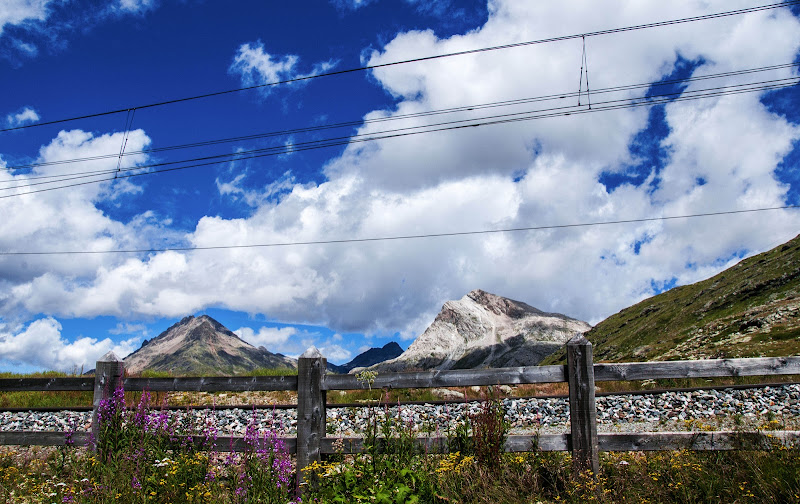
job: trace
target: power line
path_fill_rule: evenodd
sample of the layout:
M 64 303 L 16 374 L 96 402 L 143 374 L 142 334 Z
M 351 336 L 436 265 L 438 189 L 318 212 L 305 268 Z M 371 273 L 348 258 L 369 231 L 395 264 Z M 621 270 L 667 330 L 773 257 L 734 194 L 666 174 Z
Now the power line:
M 360 135 L 337 137 L 293 144 L 291 148 L 292 153 L 357 143 L 429 133 L 539 119 L 663 104 L 673 102 L 683 101 L 784 88 L 798 83 L 797 76 L 785 79 L 716 87 L 699 90 L 674 92 L 633 99 L 627 98 L 596 103 L 593 109 L 571 105 L 535 111 L 518 112 L 486 117 L 478 119 L 472 118 L 427 125 L 414 126 Z M 114 177 L 88 181 L 0 196 L 3 199 L 109 181 L 117 179 L 170 172 L 216 164 L 222 162 L 233 162 L 285 154 L 289 151 L 285 146 L 274 146 L 254 150 L 216 155 L 179 161 L 170 161 L 123 169 L 122 172 L 138 171 L 138 173 L 119 174 L 112 170 L 102 170 L 84 175 L 63 175 L 61 179 L 2 188 L 0 190 L 11 190 L 45 184 L 53 184 L 71 180 L 98 177 L 110 173 L 115 173 Z M 184 163 L 192 163 L 198 161 L 208 161 L 184 166 L 141 172 L 140 170 Z
M 344 137 L 316 142 L 308 142 L 308 146 L 292 145 L 291 152 L 297 152 L 386 139 L 429 133 L 454 130 L 532 120 L 638 107 L 643 106 L 713 97 L 784 88 L 785 84 L 771 85 L 733 91 L 717 91 L 699 96 L 692 96 L 672 98 L 667 97 L 656 100 L 644 98 L 640 101 L 631 103 L 630 100 L 614 100 L 610 102 L 602 102 L 591 109 L 576 109 L 572 106 L 555 108 L 572 110 L 543 113 L 519 113 L 530 114 L 519 117 L 509 117 L 519 114 L 503 114 L 501 119 L 473 123 L 474 120 L 454 121 L 458 123 L 470 122 L 468 124 L 442 123 L 446 125 L 435 129 L 390 133 L 382 136 Z M 248 151 L 248 155 L 229 159 L 218 158 L 236 156 L 236 153 L 198 158 L 203 159 L 216 158 L 212 161 L 158 170 L 124 174 L 113 177 L 70 184 L 2 196 L 0 199 L 4 199 L 98 183 L 107 182 L 117 179 L 127 178 L 171 172 L 217 164 L 221 162 L 233 162 L 285 154 L 289 151 L 284 147 L 274 147 Z M 173 161 L 125 169 L 124 171 L 136 171 L 152 167 L 176 164 L 189 161 Z M 97 177 L 103 174 L 75 177 L 74 179 Z M 2 190 L 18 189 L 20 187 L 9 187 Z M 64 180 L 48 182 L 51 183 L 63 182 Z M 402 128 L 397 131 L 415 128 Z M 606 103 L 612 104 L 601 106 Z
M 427 56 L 392 62 L 369 65 L 299 77 L 256 85 L 236 88 L 158 102 L 72 117 L 1 129 L 0 132 L 17 130 L 115 114 L 126 112 L 132 109 L 143 109 L 219 96 L 249 90 L 270 87 L 321 78 L 412 63 L 428 61 L 444 58 L 502 50 L 589 37 L 606 35 L 721 18 L 792 6 L 800 4 L 800 0 L 788 0 L 783 2 L 684 18 L 602 30 L 578 34 L 566 35 L 548 38 L 466 50 L 462 51 Z
M 580 94 L 578 91 L 499 101 L 412 113 L 395 115 L 388 117 L 349 121 L 276 131 L 233 137 L 195 142 L 184 144 L 132 151 L 122 153 L 122 157 L 207 146 L 233 142 L 283 136 L 334 129 L 400 120 L 464 112 L 570 98 Z M 800 63 L 787 63 L 782 64 L 703 75 L 679 79 L 614 86 L 593 90 L 594 95 L 626 91 L 643 88 L 666 86 L 700 81 L 798 67 Z M 117 157 L 117 154 L 110 153 L 100 155 L 10 166 L 5 167 L 7 171 L 99 160 Z M 27 180 L 58 177 L 61 175 L 50 175 L 48 176 L 28 177 Z M 83 172 L 74 175 L 89 173 Z
M 800 204 L 783 206 L 679 215 L 632 219 L 537 226 L 436 233 L 357 238 L 264 243 L 260 244 L 206 246 L 190 247 L 169 247 L 157 249 L 141 249 L 90 251 L 44 251 L 0 252 L 1 256 L 79 255 L 156 253 L 173 251 L 180 252 L 238 249 L 267 248 L 295 246 L 322 245 L 391 241 L 481 235 L 503 233 L 549 230 L 649 222 L 741 214 L 800 208 Z

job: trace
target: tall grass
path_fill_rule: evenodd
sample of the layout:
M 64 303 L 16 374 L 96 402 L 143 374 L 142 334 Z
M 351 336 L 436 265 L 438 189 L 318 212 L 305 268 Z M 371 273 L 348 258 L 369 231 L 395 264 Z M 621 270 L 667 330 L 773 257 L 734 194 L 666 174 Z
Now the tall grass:
M 0 503 L 154 504 L 158 503 L 221 504 L 310 502 L 319 503 L 496 504 L 569 503 L 635 503 L 800 502 L 800 450 L 775 444 L 770 451 L 618 453 L 601 453 L 600 473 L 574 475 L 569 454 L 540 452 L 502 453 L 501 448 L 506 429 L 499 400 L 490 401 L 449 434 L 451 454 L 423 454 L 415 447 L 413 433 L 403 419 L 402 410 L 390 410 L 384 401 L 382 407 L 372 407 L 363 454 L 345 455 L 342 450 L 307 469 L 303 498 L 294 495 L 293 461 L 269 425 L 260 426 L 252 421 L 247 429 L 243 452 L 217 453 L 215 424 L 201 418 L 190 430 L 201 433 L 190 440 L 181 426 L 173 424 L 165 412 L 151 407 L 148 393 L 143 393 L 134 408 L 125 408 L 127 395 L 120 389 L 100 405 L 100 433 L 89 449 L 68 444 L 57 449 L 22 449 L 0 451 Z M 777 428 L 773 421 L 763 427 Z

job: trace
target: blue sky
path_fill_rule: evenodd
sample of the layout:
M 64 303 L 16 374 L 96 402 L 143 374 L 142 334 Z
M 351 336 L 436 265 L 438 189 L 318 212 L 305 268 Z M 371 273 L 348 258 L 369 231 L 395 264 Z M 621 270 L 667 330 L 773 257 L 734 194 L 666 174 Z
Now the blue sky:
M 130 112 L 0 132 L 0 274 L 0 368 L 21 371 L 89 366 L 110 348 L 123 356 L 186 315 L 208 313 L 252 343 L 293 356 L 314 343 L 334 362 L 345 363 L 365 348 L 396 340 L 405 348 L 433 319 L 443 303 L 478 288 L 595 323 L 629 305 L 672 286 L 698 281 L 798 234 L 799 210 L 786 209 L 711 217 L 439 238 L 207 250 L 186 248 L 324 241 L 585 223 L 781 207 L 800 203 L 800 123 L 797 85 L 763 90 L 765 81 L 794 84 L 800 48 L 798 9 L 774 9 L 712 20 L 585 38 L 590 90 L 576 109 L 583 48 L 581 38 L 385 67 L 154 107 L 136 108 L 153 103 L 369 65 L 728 11 L 757 5 L 742 0 L 668 4 L 639 0 L 539 2 L 513 1 L 326 0 L 294 2 L 235 2 L 148 0 L 10 0 L 0 10 L 0 129 L 124 109 Z M 539 111 L 570 106 L 572 114 L 363 142 L 357 140 L 404 128 L 437 129 L 436 124 Z M 115 172 L 136 176 L 102 181 L 86 172 Z M 11 252 L 103 252 L 95 254 L 7 255 Z M 270 156 L 233 159 L 255 149 L 273 149 Z M 498 103 L 554 95 L 567 97 L 502 105 Z M 111 250 L 185 249 L 144 253 L 103 253 Z M 25 192 L 81 182 L 92 183 L 31 194 Z M 714 88 L 728 91 L 700 99 L 687 99 Z M 609 102 L 642 106 L 602 111 Z M 326 139 L 336 145 L 312 149 L 303 148 Z M 155 170 L 204 163 L 163 174 Z M 748 83 L 756 91 L 732 94 Z

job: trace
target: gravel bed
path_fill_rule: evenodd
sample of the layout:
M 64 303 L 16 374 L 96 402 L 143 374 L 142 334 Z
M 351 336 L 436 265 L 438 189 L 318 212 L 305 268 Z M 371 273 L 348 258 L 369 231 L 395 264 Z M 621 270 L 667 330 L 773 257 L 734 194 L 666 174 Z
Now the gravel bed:
M 773 417 L 789 428 L 800 426 L 800 384 L 748 389 L 729 389 L 597 397 L 598 432 L 633 432 L 730 428 L 734 425 L 756 426 Z M 385 407 L 330 407 L 327 411 L 328 436 L 358 436 L 363 432 L 371 415 L 377 415 L 379 420 L 388 414 L 419 434 L 443 435 L 456 423 L 464 420 L 466 414 L 476 414 L 482 406 L 478 401 L 443 405 L 410 405 Z M 220 436 L 244 434 L 248 422 L 256 420 L 261 428 L 271 428 L 286 436 L 296 436 L 296 409 L 233 409 L 227 410 L 191 409 L 168 412 L 184 431 L 201 432 L 213 424 Z M 512 433 L 560 433 L 569 431 L 568 401 L 564 398 L 541 398 L 525 399 L 509 398 L 502 401 Z M 54 412 L 0 412 L 0 431 L 89 431 L 91 420 L 91 412 L 58 411 Z

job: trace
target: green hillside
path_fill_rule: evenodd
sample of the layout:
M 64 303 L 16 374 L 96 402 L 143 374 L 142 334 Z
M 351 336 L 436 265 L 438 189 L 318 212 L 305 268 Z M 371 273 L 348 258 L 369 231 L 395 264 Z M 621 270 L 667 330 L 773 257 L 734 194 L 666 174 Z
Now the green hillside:
M 800 235 L 790 241 L 769 251 L 744 260 L 712 278 L 693 284 L 674 288 L 623 310 L 596 325 L 585 336 L 593 343 L 595 361 L 635 361 L 800 355 Z M 542 364 L 564 362 L 563 350 L 547 359 Z

